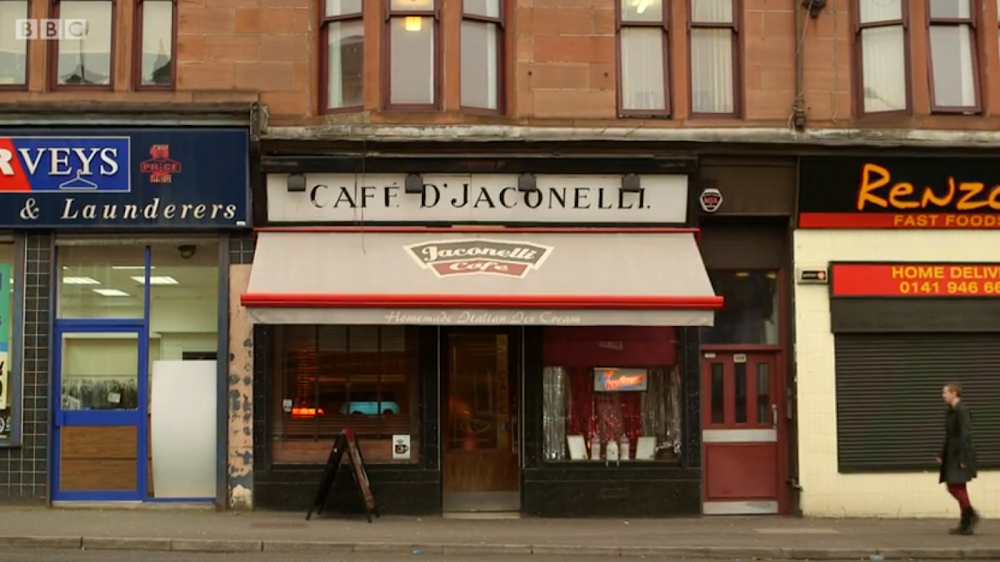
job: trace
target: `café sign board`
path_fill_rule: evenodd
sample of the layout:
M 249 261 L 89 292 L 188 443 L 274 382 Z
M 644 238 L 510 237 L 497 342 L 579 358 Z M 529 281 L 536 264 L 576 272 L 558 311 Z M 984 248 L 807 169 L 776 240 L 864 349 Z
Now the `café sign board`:
M 634 224 L 683 224 L 687 221 L 688 193 L 687 175 L 642 175 L 642 191 L 634 192 L 621 191 L 621 175 L 536 175 L 537 191 L 518 191 L 516 174 L 424 174 L 423 193 L 404 193 L 405 174 L 306 174 L 306 192 L 288 192 L 286 174 L 272 174 L 267 177 L 268 217 L 270 223 L 328 223 L 355 224 L 361 222 L 390 223 L 547 223 L 611 225 Z
M 0 130 L 0 228 L 152 228 L 169 229 L 192 228 L 232 228 L 248 226 L 248 179 L 249 137 L 246 129 L 100 129 L 80 130 L 34 129 Z

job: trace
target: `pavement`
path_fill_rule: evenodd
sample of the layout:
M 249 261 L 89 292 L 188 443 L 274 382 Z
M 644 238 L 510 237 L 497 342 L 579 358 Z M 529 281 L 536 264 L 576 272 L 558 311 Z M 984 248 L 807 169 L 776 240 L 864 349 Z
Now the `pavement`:
M 158 553 L 235 553 L 281 557 L 317 557 L 362 561 L 367 557 L 387 554 L 392 561 L 406 555 L 438 559 L 501 556 L 544 562 L 547 558 L 568 556 L 645 557 L 660 560 L 684 559 L 765 560 L 1000 560 L 1000 521 L 984 520 L 975 536 L 950 536 L 946 531 L 955 521 L 882 519 L 807 519 L 772 517 L 714 517 L 674 519 L 550 519 L 528 518 L 496 519 L 385 516 L 369 524 L 363 517 L 322 516 L 306 521 L 303 513 L 258 512 L 217 512 L 212 510 L 153 507 L 126 509 L 87 508 L 0 507 L 0 548 L 5 554 L 26 549 L 104 551 L 144 551 L 143 560 Z
M 137 553 L 125 551 L 45 550 L 28 549 L 30 550 L 4 551 L 2 555 L 4 562 L 119 562 L 135 562 Z M 143 553 L 142 562 L 319 562 L 315 554 L 290 554 L 252 553 L 248 554 L 152 552 Z M 411 562 L 469 562 L 469 556 L 449 555 L 410 556 L 395 554 L 341 554 L 321 557 L 322 562 L 398 562 L 402 559 L 409 558 Z M 579 558 L 565 556 L 500 555 L 476 556 L 475 562 L 560 562 L 579 562 Z M 659 558 L 654 558 L 658 562 L 692 562 L 692 560 Z

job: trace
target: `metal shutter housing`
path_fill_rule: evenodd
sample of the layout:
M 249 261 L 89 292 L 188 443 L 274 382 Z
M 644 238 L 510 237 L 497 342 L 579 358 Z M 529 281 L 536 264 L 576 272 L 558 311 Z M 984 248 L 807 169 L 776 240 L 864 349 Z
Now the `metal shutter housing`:
M 890 334 L 884 333 L 850 334 L 835 334 L 836 385 L 838 440 L 838 467 L 840 473 L 877 472 L 938 471 L 934 459 L 943 443 L 946 407 L 941 398 L 942 386 L 950 382 L 957 382 L 963 386 L 963 400 L 971 409 L 973 420 L 973 439 L 978 455 L 978 469 L 1000 468 L 1000 333 L 924 333 Z

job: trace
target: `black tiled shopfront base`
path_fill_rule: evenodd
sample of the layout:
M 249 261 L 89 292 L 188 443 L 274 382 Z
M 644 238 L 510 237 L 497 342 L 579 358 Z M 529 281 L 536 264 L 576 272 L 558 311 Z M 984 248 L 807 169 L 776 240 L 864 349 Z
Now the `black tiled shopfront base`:
M 566 518 L 607 517 L 650 518 L 700 515 L 702 506 L 701 495 L 701 471 L 689 469 L 628 469 L 617 467 L 613 469 L 543 469 L 526 471 L 523 479 L 522 512 L 528 515 Z
M 24 289 L 25 305 L 23 312 L 23 346 L 21 350 L 22 394 L 22 442 L 19 448 L 0 449 L 0 504 L 43 503 L 47 501 L 49 451 L 49 388 L 50 322 L 52 271 L 52 236 L 46 233 L 25 235 Z
M 404 515 L 431 515 L 441 513 L 441 499 L 440 472 L 415 469 L 381 469 L 376 466 L 367 466 L 366 470 L 371 483 L 371 487 L 381 514 Z M 285 470 L 277 469 L 266 473 L 256 472 L 254 485 L 255 509 L 307 512 L 314 498 L 322 472 L 322 467 L 310 466 Z M 324 513 L 363 513 L 363 505 L 351 474 L 345 464 L 338 472 L 333 489 L 324 508 Z

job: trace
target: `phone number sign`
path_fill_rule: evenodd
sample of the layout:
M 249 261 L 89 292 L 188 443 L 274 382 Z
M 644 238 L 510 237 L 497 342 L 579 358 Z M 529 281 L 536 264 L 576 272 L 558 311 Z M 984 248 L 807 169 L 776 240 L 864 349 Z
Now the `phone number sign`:
M 1000 263 L 930 263 L 891 262 L 887 263 L 836 263 L 831 265 L 831 294 L 835 297 L 1000 297 Z

